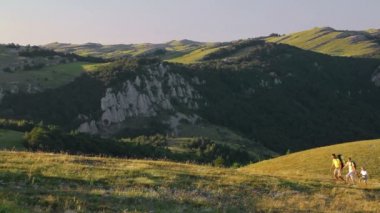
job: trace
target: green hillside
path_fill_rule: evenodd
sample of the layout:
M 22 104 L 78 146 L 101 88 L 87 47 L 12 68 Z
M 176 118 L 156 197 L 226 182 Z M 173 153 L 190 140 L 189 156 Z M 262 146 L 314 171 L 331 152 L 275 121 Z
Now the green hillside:
M 286 178 L 271 177 L 266 175 L 252 174 L 242 171 L 214 167 L 175 163 L 164 161 L 155 161 L 76 156 L 38 153 L 16 152 L 6 152 L 0 151 L 0 210 L 4 212 L 61 212 L 65 211 L 88 212 L 232 212 L 248 212 L 252 211 L 275 212 L 297 212 L 302 211 L 313 212 L 362 211 L 375 212 L 380 210 L 378 199 L 380 199 L 379 188 L 371 185 L 365 189 L 358 187 L 350 187 L 340 184 L 312 179 L 305 181 Z M 350 193 L 350 201 L 348 204 L 343 198 Z
M 68 54 L 60 53 L 34 46 L 21 46 L 13 44 L 6 45 L 0 45 L 0 100 L 4 94 L 31 93 L 35 93 L 50 89 L 57 88 L 69 83 L 84 73 L 88 69 L 84 66 L 95 66 L 99 61 L 104 62 L 100 59 L 89 57 L 84 57 L 73 54 Z
M 336 57 L 304 50 L 287 45 L 266 42 L 254 39 L 226 43 L 218 50 L 205 56 L 200 63 L 188 64 L 169 63 L 155 58 L 133 58 L 97 65 L 84 66 L 89 72 L 65 86 L 33 95 L 18 94 L 5 97 L 0 106 L 0 115 L 7 118 L 40 121 L 61 126 L 67 130 L 77 130 L 81 124 L 88 125 L 93 121 L 95 132 L 109 136 L 135 137 L 140 135 L 169 134 L 178 134 L 183 137 L 200 135 L 181 135 L 182 129 L 177 127 L 181 123 L 189 123 L 195 126 L 201 123 L 207 123 L 231 130 L 249 141 L 254 141 L 277 153 L 284 154 L 289 149 L 293 151 L 301 150 L 348 141 L 379 138 L 380 118 L 379 104 L 380 92 L 377 77 L 380 68 L 380 61 L 376 59 L 360 58 Z M 110 107 L 101 106 L 102 100 L 110 103 Z M 111 127 L 107 126 L 109 120 L 113 120 Z M 140 96 L 145 97 L 143 101 L 137 100 Z M 236 140 L 228 140 L 237 144 Z M 129 88 L 134 94 L 129 94 Z
M 182 63 L 186 64 L 195 63 L 200 61 L 207 55 L 216 51 L 220 49 L 221 47 L 210 46 L 206 46 L 192 51 L 188 53 L 181 56 L 172 58 L 167 61 L 171 62 Z
M 323 28 L 314 28 L 310 30 L 279 36 L 273 36 L 266 39 L 267 41 L 271 42 L 287 44 L 301 48 L 335 56 L 344 56 L 367 57 L 380 57 L 380 41 L 379 30 L 357 31 L 349 31 L 337 30 L 327 27 Z
M 331 166 L 331 153 L 342 154 L 345 161 L 350 156 L 357 164 L 358 168 L 364 165 L 371 177 L 370 184 L 375 187 L 380 187 L 380 140 L 369 140 L 367 141 L 360 141 L 329 146 L 308 150 L 287 155 L 282 156 L 271 160 L 267 160 L 247 166 L 241 169 L 242 172 L 253 174 L 262 174 L 274 176 L 278 176 L 292 178 L 317 179 L 326 180 L 332 178 L 328 171 Z
M 84 56 L 93 56 L 106 58 L 110 59 L 132 57 L 157 56 L 163 59 L 173 61 L 180 63 L 189 63 L 198 61 L 206 54 L 212 51 L 214 44 L 212 43 L 204 43 L 183 39 L 185 40 L 174 40 L 166 43 L 156 44 L 147 43 L 137 44 L 129 44 L 107 45 L 95 44 L 97 43 L 77 44 L 51 43 L 44 46 L 46 48 L 52 49 L 59 52 L 66 52 L 73 53 Z
M 0 150 L 5 150 L 3 149 L 12 150 L 25 150 L 25 148 L 22 143 L 23 141 L 23 137 L 24 133 L 22 132 L 15 131 L 11 130 L 0 129 Z
M 89 63 L 83 62 L 75 62 L 64 64 L 54 65 L 42 68 L 25 71 L 18 71 L 9 73 L 5 72 L 0 72 L 0 86 L 5 90 L 12 90 L 12 88 L 16 88 L 21 91 L 28 91 L 28 87 L 31 90 L 41 91 L 45 89 L 52 88 L 56 88 L 64 85 L 72 81 L 79 76 L 85 71 L 84 66 Z

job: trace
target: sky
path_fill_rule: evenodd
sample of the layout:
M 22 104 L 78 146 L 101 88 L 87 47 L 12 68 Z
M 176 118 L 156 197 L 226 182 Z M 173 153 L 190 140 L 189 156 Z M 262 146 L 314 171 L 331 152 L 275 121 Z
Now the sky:
M 317 27 L 329 26 L 340 30 L 362 30 L 372 28 L 380 28 L 380 0 L 223 0 L 0 0 L 0 43 L 13 43 L 38 45 L 52 42 L 79 43 L 93 42 L 106 44 L 135 43 L 159 43 L 173 40 L 188 39 L 199 41 L 226 41 L 263 36 L 273 33 L 285 34 Z

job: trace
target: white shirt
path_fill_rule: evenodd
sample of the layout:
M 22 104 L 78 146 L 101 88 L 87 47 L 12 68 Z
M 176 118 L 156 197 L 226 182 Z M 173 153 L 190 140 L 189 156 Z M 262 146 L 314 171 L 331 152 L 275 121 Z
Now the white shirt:
M 362 176 L 367 176 L 367 171 L 363 170 L 360 171 L 362 172 L 360 172 Z

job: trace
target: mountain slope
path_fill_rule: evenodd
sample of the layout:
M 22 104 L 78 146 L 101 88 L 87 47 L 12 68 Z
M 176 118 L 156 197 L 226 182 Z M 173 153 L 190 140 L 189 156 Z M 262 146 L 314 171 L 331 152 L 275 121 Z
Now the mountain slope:
M 75 129 L 85 132 L 107 136 L 130 136 L 133 132 L 141 134 L 169 134 L 180 135 L 184 125 L 197 126 L 201 124 L 210 124 L 227 128 L 278 153 L 284 153 L 289 149 L 293 151 L 352 140 L 367 139 L 380 137 L 379 84 L 380 61 L 373 59 L 349 58 L 333 57 L 300 49 L 286 45 L 271 43 L 253 39 L 232 42 L 205 57 L 203 62 L 189 65 L 174 64 L 146 58 L 123 60 L 100 66 L 66 86 L 34 95 L 12 95 L 5 97 L 0 109 L 3 117 L 28 119 L 61 125 L 70 130 Z
M 25 148 L 22 143 L 23 141 L 23 137 L 24 133 L 22 132 L 10 130 L 0 129 L 0 150 L 5 150 L 3 149 L 12 150 L 25 150 Z
M 350 156 L 355 161 L 359 170 L 361 166 L 365 167 L 370 175 L 371 179 L 370 183 L 373 186 L 380 187 L 380 170 L 378 165 L 380 165 L 380 140 L 371 140 L 367 141 L 360 141 L 329 146 L 312 149 L 283 156 L 253 164 L 240 169 L 243 172 L 254 174 L 265 174 L 275 176 L 298 178 L 321 179 L 327 179 L 331 178 L 331 174 L 328 172 L 331 165 L 331 154 L 334 153 L 343 155 L 344 161 Z
M 156 161 L 76 156 L 57 154 L 17 152 L 8 152 L 0 151 L 0 211 L 7 212 L 63 212 L 67 211 L 86 212 L 235 212 L 322 212 L 348 212 L 352 211 L 363 212 L 378 212 L 380 208 L 378 202 L 380 198 L 378 188 L 370 186 L 364 189 L 332 183 L 328 181 L 312 180 L 304 181 L 297 179 L 286 179 L 261 175 L 249 175 L 245 172 L 240 172 L 234 169 L 229 169 L 189 164 L 182 164 L 165 161 Z M 345 194 L 350 194 L 350 203 L 341 196 Z
M 198 53 L 204 51 L 205 55 L 212 48 L 218 45 L 215 43 L 206 43 L 193 41 L 184 39 L 185 40 L 174 40 L 166 43 L 156 44 L 147 43 L 139 44 L 130 44 L 108 45 L 103 45 L 94 43 L 90 43 L 79 45 L 75 44 L 53 43 L 42 46 L 59 52 L 73 53 L 84 56 L 92 56 L 112 59 L 132 57 L 136 57 L 157 56 L 163 59 L 183 63 L 195 62 L 202 58 L 202 54 Z M 188 54 L 193 55 L 199 55 L 194 58 L 187 56 Z
M 90 57 L 83 57 L 73 54 L 66 54 L 60 53 L 34 46 L 22 46 L 11 44 L 7 45 L 0 45 L 0 103 L 5 94 L 30 93 L 37 93 L 49 89 L 57 88 L 67 84 L 83 74 L 86 70 L 86 66 L 93 65 L 104 60 Z
M 310 30 L 279 36 L 273 36 L 266 39 L 267 41 L 271 42 L 287 44 L 301 48 L 335 56 L 343 56 L 366 57 L 380 57 L 380 30 L 356 31 L 346 31 L 336 30 L 332 28 L 327 27 L 323 28 L 314 28 Z

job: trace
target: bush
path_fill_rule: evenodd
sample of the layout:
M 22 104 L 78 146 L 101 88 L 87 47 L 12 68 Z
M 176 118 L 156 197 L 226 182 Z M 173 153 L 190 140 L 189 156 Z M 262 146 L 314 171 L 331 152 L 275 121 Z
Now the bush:
M 213 165 L 217 167 L 223 167 L 225 163 L 225 161 L 222 156 L 219 156 L 214 160 Z
M 31 121 L 23 120 L 18 120 L 4 119 L 0 119 L 0 128 L 2 129 L 6 129 L 10 130 L 26 132 L 24 131 L 30 131 L 35 127 L 35 123 Z
M 211 163 L 216 166 L 221 166 L 221 164 L 224 166 L 230 166 L 234 163 L 247 164 L 254 160 L 249 153 L 243 150 L 238 149 L 234 149 L 228 146 L 224 145 L 218 144 L 207 138 L 199 137 L 201 138 L 196 138 L 190 143 L 185 145 L 186 147 L 191 149 L 196 153 L 196 157 L 195 161 L 202 163 Z
M 24 146 L 28 149 L 32 151 L 62 152 L 66 152 L 72 154 L 79 154 L 102 155 L 118 157 L 123 157 L 163 159 L 164 158 L 173 158 L 171 152 L 166 149 L 146 144 L 134 143 L 126 143 L 111 139 L 105 139 L 98 137 L 76 132 L 67 133 L 58 127 L 56 126 L 37 126 L 24 135 Z

